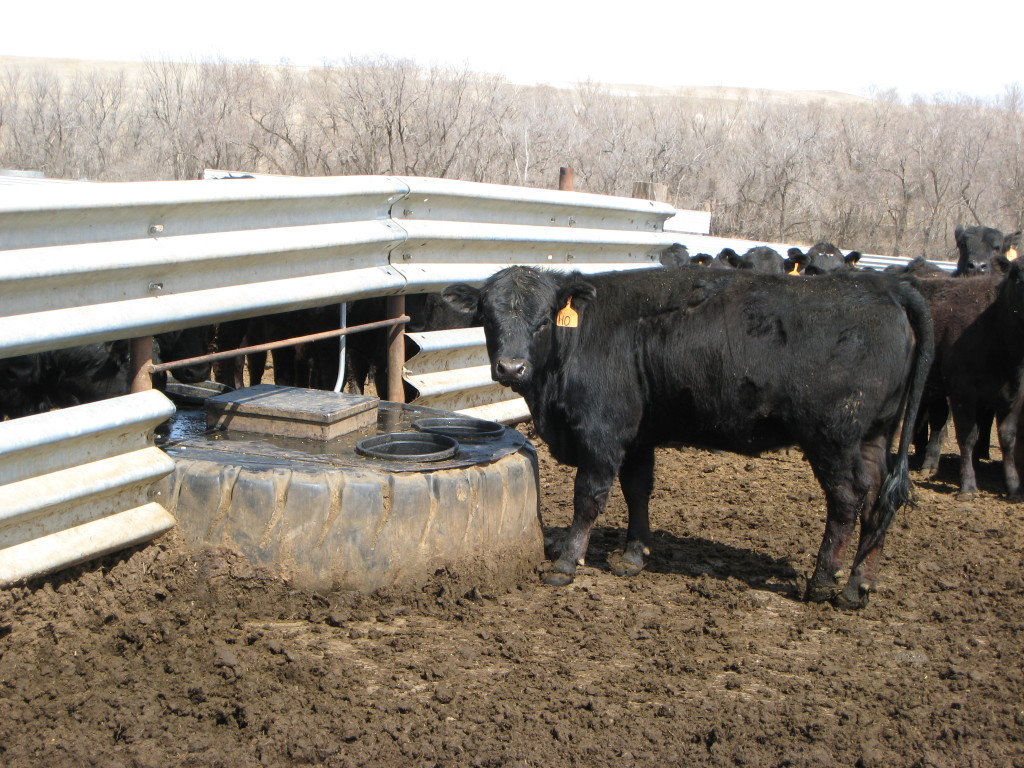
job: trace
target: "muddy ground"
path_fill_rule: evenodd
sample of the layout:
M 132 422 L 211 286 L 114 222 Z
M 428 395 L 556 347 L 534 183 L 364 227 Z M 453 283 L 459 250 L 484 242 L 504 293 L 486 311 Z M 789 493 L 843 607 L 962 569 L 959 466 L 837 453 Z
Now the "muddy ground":
M 443 573 L 414 593 L 363 596 L 299 592 L 229 552 L 187 553 L 173 533 L 150 545 L 0 593 L 0 765 L 5 766 L 402 766 L 1024 766 L 1024 562 L 1023 507 L 1001 498 L 994 464 L 982 469 L 982 496 L 967 504 L 955 499 L 955 458 L 948 456 L 937 479 L 917 475 L 917 506 L 900 513 L 889 537 L 879 588 L 864 611 L 848 612 L 799 600 L 823 530 L 823 496 L 797 450 L 756 458 L 668 448 L 659 451 L 658 481 L 652 506 L 655 541 L 650 569 L 631 580 L 610 574 L 606 558 L 625 533 L 624 505 L 617 494 L 593 539 L 587 565 L 571 588 L 547 588 L 531 574 L 508 584 L 478 584 L 469 573 Z M 540 446 L 543 511 L 546 527 L 565 526 L 569 521 L 572 470 L 555 465 Z

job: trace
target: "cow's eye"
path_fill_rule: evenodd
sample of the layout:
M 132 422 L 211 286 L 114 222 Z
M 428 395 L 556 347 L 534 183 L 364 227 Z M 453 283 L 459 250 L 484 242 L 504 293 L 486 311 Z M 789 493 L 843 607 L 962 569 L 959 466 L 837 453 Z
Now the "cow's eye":
M 534 330 L 534 333 L 537 334 L 542 332 L 547 329 L 550 325 L 550 319 L 545 318 Z

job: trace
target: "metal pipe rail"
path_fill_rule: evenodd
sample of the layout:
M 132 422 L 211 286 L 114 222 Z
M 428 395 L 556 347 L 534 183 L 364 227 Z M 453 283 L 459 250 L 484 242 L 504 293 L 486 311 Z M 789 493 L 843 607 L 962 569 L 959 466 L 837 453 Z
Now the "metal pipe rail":
M 411 320 L 407 314 L 399 317 L 366 324 L 311 334 L 250 346 L 163 363 L 148 365 L 147 372 L 151 374 L 163 372 L 199 363 L 212 362 L 239 357 L 260 352 L 271 351 L 291 346 L 345 336 L 355 333 L 364 332 L 408 324 Z

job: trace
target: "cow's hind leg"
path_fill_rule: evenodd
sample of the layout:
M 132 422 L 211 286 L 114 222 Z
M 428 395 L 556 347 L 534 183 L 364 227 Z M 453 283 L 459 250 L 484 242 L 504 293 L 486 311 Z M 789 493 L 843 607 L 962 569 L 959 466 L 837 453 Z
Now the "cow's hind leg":
M 817 557 L 814 571 L 807 585 L 805 599 L 814 603 L 834 599 L 839 584 L 845 552 L 851 539 L 858 515 L 863 507 L 867 490 L 863 465 L 859 451 L 844 449 L 824 452 L 817 455 L 808 451 L 807 457 L 826 496 L 827 514 L 825 530 Z
M 949 408 L 945 398 L 940 398 L 929 404 L 928 412 L 928 436 L 923 452 L 922 470 L 938 471 L 940 463 L 942 447 L 947 431 L 947 424 L 949 416 Z
M 866 485 L 863 497 L 858 548 L 848 580 L 842 592 L 836 595 L 834 601 L 838 606 L 848 608 L 860 608 L 865 606 L 874 587 L 885 537 L 886 512 L 879 503 L 879 492 L 887 472 L 888 457 L 887 440 L 883 437 L 864 441 L 861 450 L 862 460 L 859 487 Z
M 632 576 L 640 572 L 645 566 L 650 544 L 649 507 L 650 496 L 653 488 L 654 464 L 654 447 L 645 447 L 628 453 L 619 474 L 620 485 L 628 508 L 628 525 L 625 550 L 621 553 L 614 553 L 610 558 L 610 564 L 614 573 L 621 576 Z
M 556 586 L 565 586 L 573 581 L 577 566 L 584 560 L 595 521 L 606 505 L 611 486 L 616 474 L 616 466 L 611 463 L 589 459 L 580 463 L 575 479 L 574 492 L 574 517 L 568 532 L 562 543 L 559 556 L 552 564 L 551 569 L 542 574 L 542 579 L 545 583 Z
M 1006 414 L 1000 414 L 998 422 L 998 434 L 1002 455 L 1002 462 L 1007 493 L 1012 501 L 1020 501 L 1021 495 L 1021 483 L 1020 478 L 1014 457 L 1018 438 L 1018 422 L 1019 414 L 1014 410 Z

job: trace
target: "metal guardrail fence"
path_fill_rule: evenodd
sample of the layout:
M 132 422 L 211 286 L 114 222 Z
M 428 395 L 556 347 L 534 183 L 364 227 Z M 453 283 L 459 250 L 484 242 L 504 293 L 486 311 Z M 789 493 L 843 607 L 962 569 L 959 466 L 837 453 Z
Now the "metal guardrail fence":
M 657 267 L 662 248 L 680 241 L 694 253 L 731 247 L 740 252 L 760 243 L 707 237 L 709 216 L 648 200 L 423 178 L 374 176 L 326 178 L 271 177 L 212 181 L 2 185 L 0 200 L 0 358 L 363 298 L 435 291 L 456 281 L 478 282 L 511 263 L 590 272 Z M 171 468 L 170 460 L 152 445 L 152 430 L 174 410 L 160 393 L 149 392 L 0 424 L 0 585 L 47 572 L 154 537 L 175 522 L 159 503 L 145 503 L 147 486 Z M 527 418 L 525 403 L 490 381 L 481 329 L 410 335 L 420 352 L 407 365 L 406 380 L 418 390 L 422 404 L 508 422 Z M 672 217 L 701 234 L 665 231 L 665 221 Z M 876 266 L 907 261 L 868 256 L 861 262 Z
M 0 357 L 128 337 L 366 297 L 432 291 L 459 280 L 478 280 L 511 263 L 541 264 L 593 271 L 656 266 L 659 249 L 678 238 L 660 228 L 676 210 L 665 204 L 644 200 L 433 179 L 386 177 L 344 177 L 126 183 L 105 184 L 31 185 L 16 195 L 0 195 L 0 252 Z
M 173 526 L 174 518 L 159 504 L 148 501 L 148 486 L 174 469 L 173 460 L 153 445 L 152 430 L 172 415 L 175 408 L 162 394 L 152 391 L 0 423 L 0 586 L 52 571 L 153 538 Z

